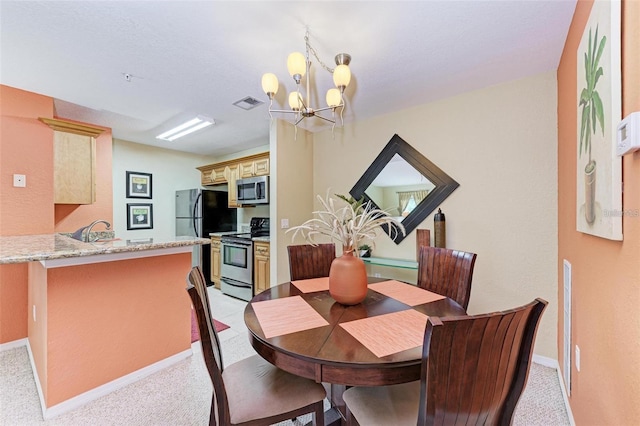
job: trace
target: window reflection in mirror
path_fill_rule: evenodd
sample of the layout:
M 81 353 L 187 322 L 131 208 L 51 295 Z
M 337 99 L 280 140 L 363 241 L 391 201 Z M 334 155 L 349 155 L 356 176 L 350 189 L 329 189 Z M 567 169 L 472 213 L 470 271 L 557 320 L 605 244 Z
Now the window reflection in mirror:
M 395 236 L 394 241 L 397 245 L 418 226 L 437 207 L 460 185 L 441 169 L 396 134 L 391 139 L 350 191 L 351 196 L 356 199 L 364 198 L 365 202 L 372 202 L 375 208 L 380 208 L 387 211 L 393 216 L 401 220 L 406 232 L 404 237 L 400 232 Z M 384 232 L 388 235 L 388 226 L 383 225 Z
M 370 186 L 366 189 L 365 194 L 377 205 L 399 221 L 403 221 L 436 186 L 413 167 L 398 154 L 395 154 L 373 181 Z

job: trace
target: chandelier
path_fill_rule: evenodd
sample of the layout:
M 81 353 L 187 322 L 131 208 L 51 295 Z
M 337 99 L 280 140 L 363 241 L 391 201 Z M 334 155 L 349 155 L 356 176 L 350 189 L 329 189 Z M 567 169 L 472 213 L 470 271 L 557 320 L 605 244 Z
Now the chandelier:
M 287 66 L 289 73 L 296 83 L 296 91 L 290 93 L 288 99 L 290 110 L 273 109 L 273 99 L 278 90 L 279 83 L 275 74 L 267 73 L 262 76 L 262 86 L 263 90 L 270 100 L 269 113 L 273 120 L 273 113 L 291 113 L 295 114 L 294 126 L 297 134 L 297 126 L 304 119 L 308 117 L 318 117 L 333 124 L 332 133 L 336 123 L 336 109 L 340 107 L 340 119 L 343 124 L 342 115 L 345 104 L 343 94 L 351 79 L 351 72 L 349 68 L 351 56 L 345 53 L 341 53 L 335 56 L 336 68 L 330 68 L 320 60 L 315 50 L 309 43 L 309 33 L 307 29 L 304 39 L 306 46 L 306 56 L 298 52 L 291 53 L 287 60 Z M 327 71 L 333 75 L 333 81 L 336 87 L 328 90 L 326 96 L 327 107 L 317 108 L 311 107 L 310 90 L 310 68 L 311 64 L 310 53 L 314 56 L 320 65 Z M 306 98 L 301 95 L 301 80 L 305 77 Z M 332 113 L 332 118 L 328 118 L 318 114 L 329 109 Z

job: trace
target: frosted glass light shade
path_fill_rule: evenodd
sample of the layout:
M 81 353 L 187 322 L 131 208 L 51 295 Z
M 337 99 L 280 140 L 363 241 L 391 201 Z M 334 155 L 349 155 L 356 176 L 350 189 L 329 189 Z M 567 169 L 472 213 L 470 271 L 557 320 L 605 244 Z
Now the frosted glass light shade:
M 288 98 L 290 108 L 294 110 L 295 111 L 302 109 L 302 105 L 303 105 L 302 101 L 301 96 L 298 92 L 291 92 L 289 95 L 289 100 Z
M 272 73 L 265 73 L 262 77 L 262 88 L 265 94 L 269 95 L 270 93 L 275 95 L 277 92 L 279 86 L 277 77 Z
M 336 107 L 340 105 L 342 100 L 340 91 L 337 89 L 333 88 L 328 90 L 326 96 L 326 101 L 328 106 L 331 107 Z
M 306 62 L 305 58 L 303 54 L 298 52 L 294 52 L 289 55 L 287 61 L 287 67 L 289 72 L 292 77 L 298 73 L 301 77 L 305 75 L 306 71 Z
M 350 82 L 351 76 L 350 68 L 346 65 L 339 65 L 334 69 L 333 78 L 334 84 L 339 88 L 343 88 L 347 87 Z

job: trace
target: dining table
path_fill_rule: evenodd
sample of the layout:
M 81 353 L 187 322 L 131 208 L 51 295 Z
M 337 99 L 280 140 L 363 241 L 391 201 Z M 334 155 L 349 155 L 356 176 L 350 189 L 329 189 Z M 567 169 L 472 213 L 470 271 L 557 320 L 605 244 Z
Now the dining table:
M 342 394 L 348 386 L 380 386 L 404 383 L 420 379 L 423 338 L 428 316 L 466 316 L 465 310 L 452 299 L 397 280 L 369 277 L 366 298 L 361 303 L 349 306 L 338 303 L 330 296 L 328 276 L 284 283 L 270 288 L 254 296 L 245 308 L 244 315 L 251 345 L 265 360 L 286 371 L 325 384 L 332 407 L 327 424 L 340 423 L 345 419 L 345 408 Z

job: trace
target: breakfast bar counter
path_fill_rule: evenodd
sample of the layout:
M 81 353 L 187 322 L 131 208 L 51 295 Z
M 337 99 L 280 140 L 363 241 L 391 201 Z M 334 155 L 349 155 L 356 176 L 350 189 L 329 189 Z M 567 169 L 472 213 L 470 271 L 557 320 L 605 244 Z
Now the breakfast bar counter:
M 108 239 L 89 243 L 76 240 L 61 234 L 0 237 L 0 263 L 28 263 L 28 333 L 27 345 L 45 420 L 77 407 L 179 361 L 191 355 L 191 304 L 185 288 L 187 275 L 192 267 L 192 249 L 194 245 L 211 243 L 209 239 L 182 237 L 135 240 Z
M 43 234 L 40 235 L 0 236 L 0 264 L 21 263 L 33 261 L 45 261 L 59 259 L 69 259 L 97 255 L 131 253 L 151 250 L 185 248 L 189 251 L 193 245 L 210 244 L 210 239 L 190 237 L 154 238 L 124 240 L 112 238 L 89 243 L 76 240 L 64 234 Z

